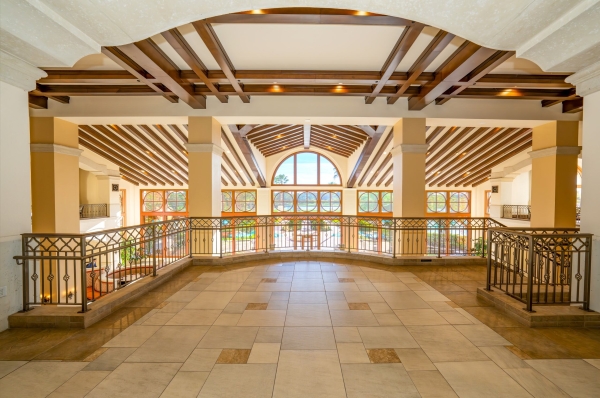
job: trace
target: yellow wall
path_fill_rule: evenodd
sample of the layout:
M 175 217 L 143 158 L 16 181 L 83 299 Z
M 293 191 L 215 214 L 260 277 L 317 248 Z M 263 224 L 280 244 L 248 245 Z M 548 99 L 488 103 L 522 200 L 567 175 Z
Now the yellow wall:
M 90 204 L 109 203 L 101 197 L 99 190 L 100 185 L 99 180 L 96 175 L 91 172 L 85 170 L 79 169 L 79 204 Z

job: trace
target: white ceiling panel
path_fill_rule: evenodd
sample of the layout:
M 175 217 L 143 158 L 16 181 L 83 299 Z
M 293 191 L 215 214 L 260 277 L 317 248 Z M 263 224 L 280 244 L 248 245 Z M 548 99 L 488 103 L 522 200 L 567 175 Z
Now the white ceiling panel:
M 151 37 L 152 41 L 157 44 L 157 45 L 173 63 L 175 63 L 180 70 L 192 70 L 187 64 L 171 46 L 161 34 L 156 35 Z
M 426 26 L 422 31 L 409 50 L 404 58 L 398 66 L 397 71 L 404 72 L 408 71 L 410 68 L 423 52 L 434 38 L 439 31 L 439 29 L 432 27 Z
M 359 26 L 335 25 L 224 24 L 214 24 L 213 27 L 236 69 L 241 70 L 353 70 L 375 71 L 380 70 L 401 34 L 404 28 L 395 26 Z
M 513 56 L 500 65 L 489 73 L 496 74 L 545 74 L 540 67 L 531 61 Z
M 195 29 L 191 24 L 187 24 L 178 28 L 179 32 L 180 32 L 199 58 L 204 64 L 208 70 L 218 70 L 220 69 L 217 63 Z
M 77 70 L 121 70 L 122 68 L 104 54 L 100 53 L 96 54 L 92 54 L 84 57 L 79 60 L 73 65 L 72 69 Z M 53 69 L 65 69 L 61 67 L 62 68 L 43 68 L 48 70 Z
M 429 67 L 425 69 L 425 72 L 435 72 L 439 66 L 443 64 L 466 40 L 458 36 L 454 38 L 430 65 Z

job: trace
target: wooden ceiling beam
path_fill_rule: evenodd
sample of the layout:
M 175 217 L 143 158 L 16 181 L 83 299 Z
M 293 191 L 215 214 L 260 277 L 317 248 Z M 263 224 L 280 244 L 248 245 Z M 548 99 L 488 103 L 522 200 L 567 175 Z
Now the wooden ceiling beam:
M 452 87 L 445 92 L 446 96 L 440 99 L 436 99 L 436 104 L 441 105 L 453 98 L 469 87 L 473 85 L 480 79 L 495 69 L 515 54 L 515 51 L 496 51 L 495 53 L 469 73 L 460 81 L 467 83 L 456 87 Z
M 353 152 L 360 146 L 358 145 L 354 145 L 350 143 L 338 139 L 334 139 L 327 135 L 316 132 L 312 132 L 311 135 L 311 140 L 313 136 L 314 137 L 319 139 L 324 142 L 326 142 L 330 145 L 334 146 Z
M 393 133 L 393 129 L 391 129 L 379 148 L 376 153 L 375 157 L 372 158 L 366 170 L 362 173 L 362 177 L 360 179 L 358 183 L 359 186 L 362 186 L 364 182 L 368 175 L 372 170 L 381 157 L 383 153 L 387 151 L 387 147 L 392 143 Z M 390 153 L 386 154 L 391 157 Z
M 152 91 L 162 96 L 169 101 L 173 103 L 178 103 L 178 98 L 173 92 L 166 93 L 164 89 L 156 83 L 155 77 L 153 76 L 141 66 L 123 52 L 123 51 L 116 47 L 102 47 L 101 52 L 134 77 L 138 81 L 145 84 Z M 113 80 L 115 75 L 111 76 Z
M 250 146 L 248 139 L 242 135 L 241 130 L 245 129 L 245 125 L 242 129 L 236 129 L 236 131 L 232 131 L 232 134 L 237 144 L 240 149 L 242 155 L 246 161 L 250 168 L 253 174 L 255 179 L 258 183 L 261 188 L 266 188 L 266 180 L 254 155 Z
M 409 98 L 409 110 L 421 110 L 434 101 L 441 95 L 480 65 L 495 53 L 495 50 L 483 47 L 468 41 L 462 45 L 436 73 L 436 77 L 434 81 L 426 84 L 421 87 L 418 94 Z
M 144 96 L 152 96 L 161 95 L 166 98 L 174 100 L 177 102 L 178 98 L 174 93 L 167 91 L 156 92 L 147 86 L 138 84 L 139 85 L 88 85 L 84 84 L 80 85 L 66 84 L 68 85 L 39 85 L 42 94 L 49 97 L 58 96 Z
M 265 127 L 261 127 L 253 129 L 253 130 L 246 134 L 246 136 L 249 140 L 253 140 L 266 135 L 270 135 L 274 133 L 278 133 L 279 131 L 287 129 L 294 125 L 266 125 Z
M 290 127 L 282 129 L 272 133 L 268 134 L 261 135 L 256 138 L 251 138 L 251 143 L 257 147 L 262 145 L 270 143 L 274 139 L 280 138 L 299 133 L 303 133 L 303 126 L 295 125 Z
M 391 175 L 393 171 L 393 164 L 391 164 L 388 168 L 383 174 L 379 180 L 377 181 L 376 186 L 378 187 L 382 184 L 384 180 L 388 179 Z
M 231 154 L 234 158 L 237 163 L 244 173 L 248 180 L 251 185 L 254 185 L 254 180 L 251 174 L 249 173 L 240 156 L 239 156 L 235 147 L 232 143 L 223 129 L 221 129 L 221 138 L 225 145 L 227 149 Z
M 194 91 L 194 85 L 188 82 L 181 80 L 179 76 L 179 69 L 162 51 L 151 39 L 147 39 L 130 44 L 119 46 L 119 50 L 121 51 L 139 65 L 154 76 L 159 81 L 193 109 L 206 109 L 206 97 Z
M 385 187 L 388 187 L 393 181 L 393 174 L 385 183 Z
M 150 135 L 145 127 L 144 130 L 149 134 L 145 134 L 141 131 L 135 126 L 131 125 L 123 125 L 124 128 L 133 136 L 140 140 L 160 156 L 166 162 L 170 165 L 172 169 L 176 169 L 179 170 L 180 174 L 183 174 L 187 180 L 188 171 L 188 167 L 187 162 L 181 163 L 168 154 L 162 149 L 163 145 L 159 142 L 159 145 L 152 140 L 146 137 Z M 141 126 L 137 126 L 141 128 Z
M 472 187 L 476 187 L 482 184 L 490 179 L 491 175 L 491 172 L 490 175 L 484 177 L 477 181 L 473 182 Z
M 242 186 L 246 186 L 247 184 L 245 180 L 241 174 L 231 161 L 227 155 L 228 154 L 222 153 L 222 158 L 225 163 L 233 172 L 238 179 Z M 250 180 L 251 185 L 252 184 L 252 180 Z
M 224 166 L 221 166 L 221 170 L 224 175 L 228 178 L 230 182 L 233 186 L 237 186 L 238 185 L 236 181 L 226 169 Z
M 224 186 L 229 186 L 229 184 L 225 179 L 224 177 L 221 177 L 221 181 Z
M 583 111 L 584 99 L 583 97 L 577 97 L 577 98 L 565 101 L 562 104 L 562 113 L 575 113 Z
M 445 142 L 454 135 L 454 134 L 458 129 L 459 131 L 459 127 L 453 126 L 452 126 L 438 139 L 436 141 L 429 145 L 428 149 L 427 154 L 432 154 L 440 148 L 441 148 L 444 143 Z
M 218 98 L 221 103 L 228 103 L 228 96 L 220 93 L 218 88 L 208 77 L 208 72 L 206 67 L 192 48 L 176 27 L 162 33 L 162 35 L 184 61 L 194 72 L 213 94 Z
M 167 143 L 153 130 L 147 125 L 138 125 L 141 129 L 145 131 L 155 142 L 173 158 L 180 163 L 183 167 L 188 168 L 188 161 L 187 156 L 184 156 L 185 154 L 184 150 L 178 151 L 175 150 Z
M 294 84 L 286 85 L 280 84 L 276 85 L 272 84 L 244 84 L 244 93 L 247 95 L 266 95 L 289 96 L 361 96 L 365 97 L 371 94 L 372 90 L 372 86 L 364 85 L 330 85 L 320 84 L 312 85 Z M 381 96 L 391 96 L 395 94 L 395 88 L 390 86 L 385 86 L 378 95 Z M 221 85 L 220 92 L 230 95 L 236 95 L 235 89 L 231 85 Z M 212 95 L 205 86 L 195 85 L 195 92 L 204 95 Z M 403 96 L 407 97 L 419 94 L 419 87 L 411 87 Z
M 324 144 L 317 140 L 315 140 L 315 143 L 311 142 L 311 146 L 315 146 L 316 147 L 339 155 L 344 157 L 348 157 L 351 155 L 349 154 L 341 151 L 331 146 Z
M 168 124 L 168 126 L 176 135 L 182 142 L 184 145 L 188 143 L 188 137 L 177 125 L 173 124 Z M 186 132 L 187 130 L 187 125 L 186 127 Z
M 562 101 L 574 98 L 571 94 L 571 89 L 524 89 L 516 88 L 500 89 L 471 87 L 464 90 L 454 97 L 453 98 L 489 99 L 514 99 L 537 100 L 558 100 Z M 440 94 L 440 101 L 449 95 L 444 94 Z
M 466 127 L 461 130 L 456 134 L 454 136 L 447 144 L 442 146 L 436 153 L 431 155 L 432 156 L 427 156 L 426 163 L 426 167 L 428 164 L 430 165 L 436 160 L 445 154 L 450 151 L 455 152 L 458 150 L 453 147 L 474 129 L 473 127 Z M 430 153 L 434 153 L 433 152 L 430 148 Z
M 311 125 L 311 128 L 315 130 L 331 136 L 335 136 L 357 144 L 358 145 L 362 145 L 369 136 L 365 135 L 359 136 L 351 132 L 346 130 L 346 131 L 338 129 L 333 129 L 325 126 L 317 125 Z
M 303 144 L 303 138 L 296 141 L 291 142 L 283 147 L 281 147 L 275 148 L 269 151 L 264 153 L 265 158 L 266 157 L 271 156 L 277 153 L 279 153 L 288 150 L 297 146 L 302 146 Z
M 140 182 L 126 173 L 123 169 L 119 168 L 120 178 L 136 186 L 140 186 Z
M 520 74 L 490 74 L 483 75 L 474 85 L 478 87 L 505 88 L 513 88 L 516 86 L 519 88 L 537 88 L 560 89 L 566 89 L 573 88 L 572 84 L 566 82 L 565 79 L 570 75 L 556 75 L 552 74 L 544 75 L 534 74 L 536 75 Z
M 370 95 L 365 98 L 365 103 L 369 104 L 373 103 L 375 99 L 388 82 L 389 79 L 398 66 L 419 36 L 424 27 L 422 24 L 413 24 L 413 25 L 405 28 L 381 70 L 381 76 Z
M 185 147 L 182 143 L 178 142 L 168 130 L 163 126 L 159 124 L 154 124 L 153 127 L 160 132 L 167 142 L 169 142 L 175 148 L 183 153 L 187 158 L 187 154 L 185 151 Z
M 376 131 L 373 136 L 368 138 L 350 175 L 347 184 L 348 188 L 353 188 L 358 178 L 371 156 L 378 144 L 382 137 L 386 127 L 381 125 Z M 390 136 L 392 133 L 390 131 Z
M 445 164 L 449 160 L 460 156 L 464 153 L 466 157 L 466 153 L 462 151 L 466 146 L 473 142 L 474 139 L 481 139 L 483 136 L 479 136 L 490 129 L 487 127 L 482 127 L 477 130 L 467 138 L 462 141 L 454 148 L 447 146 L 448 150 L 441 151 L 437 154 L 431 157 L 427 157 L 426 164 L 426 173 L 433 171 Z M 441 155 L 445 155 L 443 158 L 436 162 Z M 491 133 L 487 136 L 490 138 L 494 135 Z M 453 141 L 452 145 L 456 144 Z
M 391 161 L 393 167 L 393 163 L 392 159 L 391 154 L 387 154 L 391 156 L 386 156 L 379 166 L 372 175 L 368 182 L 367 181 L 367 186 L 369 186 L 370 187 L 384 169 Z
M 446 127 L 447 126 L 438 126 L 429 134 L 427 135 L 426 139 L 426 143 L 429 144 L 442 132 L 443 132 Z
M 34 95 L 30 93 L 28 95 L 28 103 L 30 108 L 35 109 L 48 109 L 48 97 L 35 95 Z
M 231 61 L 211 25 L 204 20 L 200 20 L 192 23 L 192 24 L 211 53 L 221 69 L 225 74 L 236 93 L 244 103 L 250 103 L 250 97 L 244 91 L 237 79 L 235 69 Z
M 283 137 L 278 139 L 274 139 L 273 141 L 263 145 L 263 146 L 257 148 L 261 153 L 267 151 L 268 151 L 273 148 L 284 146 L 288 144 L 290 142 L 295 141 L 301 138 L 303 138 L 303 134 L 298 133 L 293 135 Z
M 387 98 L 387 103 L 391 105 L 395 103 L 411 86 L 411 85 L 418 84 L 419 77 L 423 75 L 424 71 L 437 57 L 455 37 L 453 34 L 440 30 L 412 66 L 410 67 L 406 81 L 402 82 L 396 90 L 395 94 Z

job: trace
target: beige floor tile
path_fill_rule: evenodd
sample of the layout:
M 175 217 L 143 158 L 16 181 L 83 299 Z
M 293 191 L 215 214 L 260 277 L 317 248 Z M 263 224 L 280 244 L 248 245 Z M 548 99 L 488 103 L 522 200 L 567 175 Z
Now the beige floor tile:
M 146 319 L 141 325 L 148 326 L 162 326 L 166 324 L 175 314 L 176 313 L 164 312 L 156 312 Z
M 349 302 L 348 304 L 348 308 L 351 310 L 369 310 L 370 312 L 370 308 L 368 303 L 363 303 Z
M 398 326 L 403 324 L 400 320 L 395 314 L 391 313 L 392 314 L 374 314 L 380 326 Z
M 600 359 L 584 359 L 584 361 L 599 369 L 600 369 Z
M 164 326 L 153 335 L 139 348 L 130 356 L 126 360 L 126 362 L 179 362 L 183 364 L 210 328 L 207 326 Z
M 213 325 L 218 326 L 236 326 L 242 314 L 235 314 L 221 313 L 218 318 L 217 318 L 213 324 Z
M 501 368 L 506 370 L 507 369 L 512 369 L 531 368 L 528 364 L 510 351 L 504 346 L 488 346 L 478 348 L 485 354 Z
M 344 294 L 348 303 L 380 303 L 385 301 L 379 292 L 344 292 Z
M 377 320 L 371 311 L 351 310 L 330 310 L 331 317 L 333 326 L 378 326 L 379 324 Z
M 205 287 L 207 288 L 203 291 L 208 291 L 231 292 L 236 292 L 242 286 L 243 282 L 219 282 L 219 280 L 218 280 Z
M 232 303 L 231 302 L 223 309 L 223 313 L 234 314 L 242 314 L 245 310 L 247 304 L 246 302 Z
M 182 290 L 174 294 L 165 300 L 168 302 L 181 302 L 188 303 L 190 302 L 200 294 L 200 291 L 196 291 L 190 290 L 186 291 Z
M 183 291 L 196 291 L 200 292 L 206 289 L 206 288 L 210 283 L 207 282 L 209 281 L 204 281 L 200 282 L 192 282 L 185 286 L 182 290 Z
M 572 397 L 596 397 L 600 396 L 600 370 L 588 363 L 582 360 L 570 359 L 550 359 L 546 360 L 528 360 L 525 362 L 547 378 Z
M 465 337 L 452 326 L 442 326 L 407 326 L 409 331 L 417 341 L 421 347 L 433 362 L 460 361 L 483 361 L 489 359 L 482 352 Z
M 30 362 L 22 366 L 0 379 L 0 397 L 5 398 L 25 397 L 30 398 L 45 397 L 80 371 L 80 370 L 88 364 L 84 362 Z
M 277 365 L 273 364 L 254 364 L 224 365 L 216 365 L 206 381 L 198 397 L 200 398 L 209 397 L 229 398 L 250 397 L 254 398 L 271 397 Z
M 349 310 L 349 308 L 348 303 L 344 300 L 329 300 L 327 304 L 330 310 Z
M 260 283 L 256 289 L 257 292 L 269 292 L 284 291 L 289 292 L 291 288 L 291 283 Z
M 364 292 L 377 292 L 377 290 L 373 284 L 371 283 L 363 283 L 359 281 L 357 284 L 359 291 Z
M 413 348 L 409 349 L 395 349 L 400 359 L 404 366 L 407 371 L 420 370 L 437 370 L 437 369 L 430 360 L 422 349 L 418 348 Z
M 292 292 L 297 291 L 325 291 L 324 285 L 322 280 L 308 279 L 296 279 L 292 282 L 291 289 Z
M 257 311 L 251 310 L 246 312 L 245 310 L 238 322 L 238 326 L 282 326 L 285 324 L 286 314 L 286 310 L 267 310 Z
M 268 310 L 287 310 L 288 306 L 288 300 L 276 301 L 270 300 L 267 307 Z
M 296 263 L 294 270 L 296 272 L 321 272 L 321 269 L 320 264 L 311 263 L 307 264 L 301 263 Z
M 427 303 L 431 306 L 430 307 L 439 312 L 456 312 L 454 308 L 449 303 L 451 302 L 443 301 L 432 301 Z
M 455 325 L 472 325 L 473 323 L 468 319 L 464 316 L 450 307 L 452 311 L 443 311 L 438 313 L 449 323 Z
M 271 296 L 270 301 L 276 301 L 285 300 L 289 301 L 290 299 L 290 292 L 279 291 L 277 292 L 271 292 Z
M 111 371 L 115 369 L 129 357 L 137 348 L 109 348 L 97 358 L 93 361 L 88 364 L 83 370 L 86 371 Z
M 209 326 L 213 324 L 222 312 L 221 310 L 192 310 L 184 309 L 179 312 L 172 317 L 165 325 L 172 326 Z
M 369 304 L 370 308 L 373 313 L 376 314 L 394 314 L 393 310 L 391 309 L 387 303 L 383 302 L 373 303 L 374 302 L 370 303 Z
M 221 310 L 224 309 L 236 293 L 234 292 L 209 292 L 203 291 L 184 308 L 189 310 L 210 309 L 217 309 Z
M 47 397 L 52 398 L 79 398 L 85 396 L 103 380 L 112 372 L 109 371 L 88 371 L 84 372 L 80 372 L 76 374 Z
M 404 326 L 382 326 L 378 327 L 359 327 L 358 330 L 366 349 L 375 348 L 418 348 L 417 342 L 413 338 Z
M 268 306 L 269 303 L 248 303 L 246 306 L 246 310 L 266 310 Z
M 281 347 L 282 350 L 323 350 L 336 349 L 336 345 L 333 330 L 331 327 L 285 327 L 284 329 Z
M 160 326 L 142 326 L 134 325 L 129 327 L 109 341 L 102 346 L 105 347 L 139 347 L 158 330 L 160 329 Z
M 484 325 L 456 325 L 455 328 L 471 341 L 471 342 L 477 346 L 500 346 L 513 345 L 501 336 L 488 327 Z
M 404 310 L 395 310 L 394 312 L 402 322 L 405 325 L 444 325 L 449 324 L 439 313 L 432 309 L 406 309 Z
M 362 339 L 359 332 L 357 327 L 334 327 L 334 332 L 335 338 L 337 343 L 362 343 Z
M 430 308 L 430 306 L 420 297 L 414 292 L 410 291 L 406 291 L 404 292 L 381 292 L 381 295 L 387 303 L 392 309 L 413 309 Z
M 326 292 L 327 301 L 338 300 L 344 300 L 345 302 L 346 298 L 344 292 L 334 291 L 330 291 Z
M 324 284 L 326 292 L 327 291 L 333 291 L 350 292 L 352 291 L 359 292 L 360 290 L 357 284 L 353 283 L 349 283 L 343 282 L 345 283 L 335 282 L 327 282 Z
M 508 398 L 531 397 L 530 394 L 492 361 L 478 361 L 476 362 L 450 362 L 436 363 L 436 367 L 450 385 L 459 396 L 468 398 L 472 397 L 477 398 L 484 396 L 504 397 Z
M 194 372 L 210 372 L 214 366 L 222 350 L 223 349 L 195 349 L 187 359 L 179 371 Z
M 229 303 L 268 303 L 271 298 L 272 294 L 271 292 L 237 292 L 233 297 Z
M 87 395 L 86 398 L 104 398 L 108 397 L 115 398 L 146 397 L 159 397 L 173 378 L 181 366 L 181 363 L 123 363 Z
M 404 283 L 400 282 L 374 282 L 373 284 L 376 289 L 381 292 L 384 291 L 408 291 L 410 290 Z
M 308 272 L 310 271 L 299 272 L 297 271 L 293 273 L 293 279 L 323 279 L 323 274 L 319 271 L 314 271 Z
M 325 292 L 289 292 L 289 304 L 327 304 L 327 298 Z
M 178 372 L 161 395 L 160 398 L 196 398 L 209 375 L 209 372 Z
M 480 321 L 465 310 L 464 309 L 459 307 L 455 307 L 455 310 L 458 312 L 473 323 L 474 324 L 482 324 L 482 322 Z M 448 303 L 453 303 L 451 302 L 450 302 Z
M 328 304 L 289 304 L 285 321 L 285 326 L 331 326 L 331 321 Z
M 260 327 L 257 335 L 254 343 L 281 343 L 283 332 L 283 327 Z
M 277 363 L 278 361 L 281 344 L 279 343 L 255 343 L 252 348 L 249 359 L 248 358 L 248 363 Z
M 323 397 L 332 398 L 345 398 L 346 396 L 342 374 L 336 350 L 285 350 L 280 353 L 279 364 L 277 368 L 277 375 L 273 394 L 273 398 L 304 398 L 308 397 L 315 398 Z
M 401 364 L 342 364 L 342 370 L 347 394 L 348 398 L 379 397 L 383 398 L 394 397 L 420 397 L 412 381 Z
M 337 343 L 337 348 L 339 356 L 340 363 L 370 363 L 370 361 L 365 348 L 362 343 Z
M 452 388 L 437 370 L 432 370 L 428 371 L 407 371 L 420 394 L 424 398 L 447 398 L 458 397 Z
M 27 361 L 0 361 L 0 379 L 19 368 L 24 365 L 28 363 Z
M 169 303 L 159 310 L 159 312 L 164 313 L 176 313 L 183 309 L 188 303 L 182 302 L 169 302 Z
M 507 373 L 533 396 L 541 398 L 566 398 L 570 396 L 567 394 L 545 377 L 535 370 L 531 368 L 523 368 L 519 369 L 503 369 Z
M 425 301 L 427 302 L 444 301 L 450 301 L 450 299 L 445 296 L 437 291 L 433 290 L 431 291 L 416 291 L 415 293 Z
M 219 326 L 212 326 L 197 346 L 197 348 L 229 348 L 250 349 L 254 343 L 254 341 L 258 332 L 258 327 L 241 327 Z

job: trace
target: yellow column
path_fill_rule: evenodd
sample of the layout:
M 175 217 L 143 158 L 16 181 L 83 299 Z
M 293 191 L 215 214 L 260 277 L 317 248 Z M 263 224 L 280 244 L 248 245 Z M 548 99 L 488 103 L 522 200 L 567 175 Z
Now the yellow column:
M 420 218 L 425 216 L 425 170 L 427 146 L 426 141 L 426 122 L 425 118 L 413 119 L 403 118 L 396 123 L 393 130 L 393 147 L 392 151 L 393 169 L 393 211 L 394 217 L 415 217 Z M 426 221 L 410 221 L 413 231 L 398 231 L 396 235 L 395 250 L 397 254 L 414 255 L 425 254 L 426 248 Z
M 32 199 L 32 229 L 34 233 L 80 233 L 79 204 L 79 156 L 82 151 L 78 147 L 78 125 L 57 118 L 47 117 L 40 118 L 36 117 L 30 120 L 31 179 Z
M 578 145 L 578 121 L 554 121 L 534 128 L 533 133 L 533 147 L 530 155 L 532 159 L 531 206 L 531 227 L 538 228 L 568 228 L 576 226 L 576 199 L 577 159 L 581 148 Z

